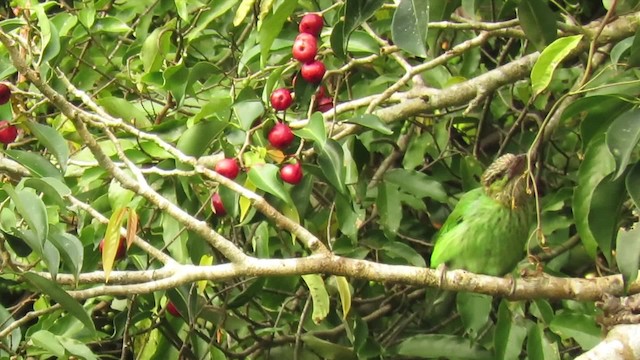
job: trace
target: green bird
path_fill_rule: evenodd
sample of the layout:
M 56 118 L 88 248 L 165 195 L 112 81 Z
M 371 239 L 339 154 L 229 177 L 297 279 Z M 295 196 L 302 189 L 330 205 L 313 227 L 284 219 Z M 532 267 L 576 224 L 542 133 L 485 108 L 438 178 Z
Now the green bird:
M 528 239 L 533 212 L 531 198 L 526 190 L 526 178 L 523 174 L 526 168 L 526 155 L 505 154 L 497 159 L 486 169 L 481 178 L 482 186 L 463 195 L 437 234 L 431 260 L 431 267 L 435 268 L 443 264 L 452 269 L 462 269 L 475 273 L 496 276 L 502 276 L 512 271 L 523 257 L 524 249 Z

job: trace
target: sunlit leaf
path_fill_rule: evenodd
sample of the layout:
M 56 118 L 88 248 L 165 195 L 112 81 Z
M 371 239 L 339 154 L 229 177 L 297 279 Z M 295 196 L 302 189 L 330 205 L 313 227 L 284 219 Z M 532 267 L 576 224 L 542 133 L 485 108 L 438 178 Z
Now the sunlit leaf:
M 546 89 L 551 81 L 554 72 L 556 68 L 578 45 L 582 39 L 583 35 L 574 35 L 557 39 L 543 50 L 533 67 L 531 74 L 532 87 L 535 95 L 539 94 Z
M 393 18 L 391 26 L 391 32 L 393 41 L 398 47 L 412 55 L 417 56 L 426 57 L 427 53 L 426 44 L 427 31 L 429 19 L 429 1 L 423 0 L 401 0 L 397 5 Z
M 306 275 L 302 275 L 302 277 L 309 289 L 312 299 L 313 304 L 312 319 L 316 324 L 325 319 L 329 312 L 330 306 L 329 296 L 326 289 L 324 282 L 321 276 L 317 274 L 310 274 Z

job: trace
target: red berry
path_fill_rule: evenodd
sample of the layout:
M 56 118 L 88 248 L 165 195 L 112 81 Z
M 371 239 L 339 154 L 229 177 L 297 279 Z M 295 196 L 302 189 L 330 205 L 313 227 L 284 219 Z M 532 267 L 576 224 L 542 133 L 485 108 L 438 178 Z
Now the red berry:
M 295 59 L 303 63 L 312 62 L 317 53 L 317 42 L 316 38 L 312 35 L 306 33 L 302 33 L 297 35 L 297 36 L 292 47 L 292 54 Z
M 0 142 L 5 144 L 9 144 L 13 142 L 17 137 L 17 132 L 18 134 L 17 127 L 13 125 L 12 125 L 7 121 L 6 120 L 2 120 L 1 122 L 0 120 Z
M 330 110 L 334 107 L 333 100 L 332 98 L 328 97 L 321 97 L 316 100 L 316 109 L 321 112 L 325 112 Z
M 4 84 L 0 84 L 0 105 L 2 105 L 8 102 L 11 96 L 11 92 L 10 88 L 6 85 Z
M 216 216 L 222 216 L 226 215 L 226 209 L 225 209 L 219 194 L 217 193 L 216 193 L 212 196 L 211 201 L 211 206 L 213 211 Z
M 221 175 L 228 178 L 233 180 L 238 176 L 240 169 L 236 159 L 232 158 L 226 158 L 219 161 L 215 166 L 215 171 Z
M 320 83 L 323 78 L 326 71 L 325 65 L 320 61 L 316 60 L 311 62 L 303 64 L 301 68 L 301 75 L 307 82 L 315 84 Z
M 126 255 L 127 247 L 126 242 L 126 238 L 122 236 L 121 236 L 118 243 L 118 247 L 116 253 L 115 260 L 121 259 L 122 258 Z M 105 241 L 104 238 L 100 241 L 99 245 L 99 249 L 101 253 L 103 252 L 104 244 Z
M 298 184 L 301 180 L 303 175 L 300 163 L 296 163 L 294 164 L 287 164 L 283 166 L 280 170 L 280 176 L 283 181 L 293 185 Z
M 321 16 L 315 13 L 309 13 L 304 15 L 299 24 L 299 29 L 300 33 L 307 33 L 315 36 L 319 35 L 323 26 L 323 20 Z
M 323 98 L 327 96 L 327 90 L 325 86 L 321 85 L 322 86 L 319 86 L 315 94 L 317 100 L 318 99 Z
M 292 102 L 292 97 L 290 91 L 284 88 L 280 88 L 274 91 L 273 91 L 270 97 L 271 104 L 274 109 L 278 111 L 285 110 L 289 108 Z
M 166 306 L 166 309 L 168 313 L 175 317 L 181 317 L 181 315 L 179 311 L 175 305 L 170 301 L 169 301 Z
M 294 135 L 289 126 L 283 123 L 278 122 L 271 130 L 268 135 L 268 139 L 271 145 L 276 148 L 283 149 L 290 145 L 294 139 Z

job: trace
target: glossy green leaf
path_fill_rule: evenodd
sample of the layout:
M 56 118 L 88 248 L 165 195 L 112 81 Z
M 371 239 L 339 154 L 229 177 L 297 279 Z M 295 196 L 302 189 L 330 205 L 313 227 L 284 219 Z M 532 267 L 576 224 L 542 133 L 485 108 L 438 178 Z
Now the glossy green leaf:
M 574 339 L 582 348 L 585 351 L 589 350 L 602 341 L 602 336 L 600 328 L 596 323 L 594 315 L 571 313 L 565 312 L 555 316 L 549 327 L 549 329 L 564 339 Z
M 163 74 L 164 82 L 164 88 L 170 91 L 173 97 L 178 105 L 182 105 L 184 101 L 186 90 L 188 85 L 190 85 L 188 81 L 184 81 L 190 77 L 190 73 L 184 64 L 179 64 L 174 66 L 169 67 L 165 70 Z
M 442 202 L 447 202 L 448 197 L 441 183 L 432 179 L 427 175 L 418 171 L 402 169 L 393 169 L 386 172 L 384 176 L 384 181 L 398 185 L 401 190 L 408 193 L 421 198 L 427 197 Z
M 382 122 L 378 116 L 371 114 L 365 114 L 363 115 L 359 115 L 347 120 L 347 122 L 357 124 L 377 131 L 383 134 L 388 135 L 393 134 L 393 131 L 387 127 L 385 123 Z
M 617 170 L 614 179 L 620 177 L 626 170 L 633 152 L 640 140 L 640 109 L 634 109 L 623 114 L 616 118 L 610 126 L 606 133 L 606 142 L 610 152 L 613 156 L 616 162 Z
M 477 338 L 483 328 L 487 324 L 492 308 L 492 297 L 484 294 L 465 292 L 459 292 L 456 296 L 456 305 L 466 332 L 473 339 Z
M 39 197 L 31 191 L 23 190 L 14 190 L 12 186 L 6 183 L 2 189 L 11 197 L 17 211 L 37 237 L 37 240 L 43 244 L 48 235 L 48 216 L 45 205 Z
M 502 300 L 498 309 L 498 317 L 496 326 L 494 343 L 496 351 L 496 359 L 510 359 L 519 358 L 524 340 L 527 334 L 527 328 L 522 324 L 522 320 L 515 318 L 520 315 L 514 314 L 509 310 L 508 303 L 506 300 Z
M 385 255 L 398 259 L 403 259 L 398 263 L 402 263 L 418 267 L 426 267 L 426 263 L 424 259 L 415 249 L 408 245 L 402 242 L 396 241 L 385 243 L 381 250 L 383 251 Z
M 401 49 L 415 56 L 427 57 L 426 41 L 429 18 L 429 0 L 400 0 L 394 13 L 391 27 L 391 31 L 393 42 Z
M 52 278 L 55 279 L 57 276 L 60 265 L 60 254 L 57 248 L 50 242 L 45 242 L 43 246 L 43 250 L 41 255 L 43 260 L 47 267 Z
M 112 116 L 128 121 L 135 119 L 135 123 L 138 125 L 150 124 L 148 119 L 151 115 L 129 101 L 123 98 L 112 96 L 104 96 L 95 101 L 106 110 Z
M 66 141 L 58 131 L 49 126 L 30 121 L 26 121 L 25 124 L 33 134 L 54 156 L 57 160 L 63 172 L 65 171 L 69 156 L 69 149 Z
M 109 203 L 112 209 L 118 209 L 126 207 L 130 204 L 135 194 L 133 191 L 123 188 L 117 180 L 113 179 L 109 184 L 107 192 Z
M 330 38 L 330 44 L 333 52 L 336 57 L 341 60 L 346 60 L 346 50 L 347 46 L 345 45 L 344 30 L 344 20 L 339 20 L 334 26 Z
M 384 4 L 384 0 L 346 0 L 344 7 L 344 24 L 342 30 L 342 38 L 343 48 L 346 48 L 346 44 L 349 42 L 349 38 L 352 32 L 372 16 L 373 16 L 378 9 Z
M 482 348 L 479 344 L 470 342 L 469 339 L 453 335 L 429 334 L 422 334 L 409 337 L 404 340 L 393 348 L 390 353 L 402 356 L 420 358 L 431 358 L 435 359 L 442 358 L 450 358 L 453 353 L 457 358 L 464 359 L 492 359 L 493 357 L 490 352 Z
M 357 238 L 358 229 L 356 225 L 362 219 L 354 208 L 354 204 L 348 198 L 343 195 L 337 195 L 335 198 L 335 205 L 337 218 L 340 230 L 344 235 L 355 241 Z
M 180 16 L 180 18 L 188 23 L 190 19 L 187 7 L 187 0 L 174 0 L 178 15 Z
M 627 65 L 630 67 L 636 67 L 640 65 L 640 30 L 636 30 L 636 33 L 633 39 L 634 39 L 630 49 L 630 52 L 628 61 Z
M 540 50 L 555 40 L 557 30 L 556 17 L 549 7 L 546 0 L 529 0 L 525 1 L 521 1 L 518 6 L 518 17 L 521 26 L 527 38 Z
M 201 121 L 192 126 L 185 131 L 177 142 L 177 148 L 187 155 L 197 157 L 204 155 L 206 150 L 210 147 L 212 143 L 219 135 L 227 125 L 227 124 L 221 121 L 212 120 L 214 121 Z M 187 166 L 183 165 L 182 166 L 178 166 L 178 168 L 184 168 Z
M 262 65 L 266 64 L 271 47 L 276 37 L 281 33 L 285 23 L 294 11 L 298 3 L 298 0 L 283 0 L 273 13 L 265 18 L 259 30 L 259 41 L 261 57 L 261 63 Z
M 593 194 L 596 188 L 601 181 L 615 170 L 615 162 L 604 142 L 604 136 L 600 136 L 592 141 L 586 152 L 578 173 L 578 184 L 575 190 L 573 200 L 573 210 L 576 227 L 581 238 L 582 243 L 590 256 L 595 258 L 598 245 L 598 243 L 591 230 L 589 222 L 589 216 Z
M 63 307 L 68 312 L 83 324 L 84 324 L 87 329 L 95 333 L 95 327 L 89 315 L 78 301 L 74 299 L 68 294 L 57 284 L 34 273 L 25 273 L 21 275 L 33 286 L 43 293 L 47 295 Z
M 531 77 L 532 87 L 535 95 L 539 94 L 546 89 L 551 81 L 554 72 L 557 67 L 578 45 L 582 39 L 583 35 L 575 35 L 572 36 L 560 38 L 556 40 L 544 49 L 535 63 L 531 72 Z
M 48 239 L 57 249 L 64 264 L 66 266 L 71 270 L 77 281 L 79 275 L 82 269 L 84 254 L 83 246 L 79 239 L 70 233 L 64 232 L 57 227 L 51 227 L 49 234 Z
M 258 100 L 248 100 L 244 101 L 238 102 L 233 105 L 233 109 L 240 122 L 241 129 L 245 130 L 249 130 L 252 126 L 255 120 L 256 120 L 263 115 L 265 110 L 264 106 L 262 102 Z
M 309 289 L 313 304 L 312 319 L 317 325 L 320 322 L 325 319 L 329 312 L 330 306 L 329 296 L 326 289 L 323 279 L 319 274 L 310 274 L 301 276 Z
M 292 201 L 288 191 L 285 188 L 282 182 L 279 178 L 279 171 L 278 167 L 272 164 L 264 164 L 262 165 L 257 165 L 252 167 L 248 173 L 249 180 L 258 188 L 279 198 L 287 203 L 292 204 Z
M 248 15 L 251 11 L 256 0 L 241 0 L 237 10 L 233 19 L 233 25 L 236 26 L 240 25 Z
M 63 177 L 59 170 L 46 159 L 37 153 L 35 152 L 29 152 L 21 150 L 5 150 L 6 154 L 15 161 L 19 163 L 29 170 L 31 174 L 37 177 L 51 177 L 63 182 Z
M 322 114 L 318 112 L 314 112 L 311 116 L 307 125 L 303 128 L 294 130 L 294 134 L 298 136 L 307 140 L 311 140 L 317 144 L 324 144 L 326 138 L 326 133 L 324 121 Z
M 97 18 L 93 29 L 97 32 L 112 33 L 119 33 L 123 34 L 133 30 L 126 23 L 119 19 L 115 17 L 109 16 Z
M 194 29 L 188 33 L 186 37 L 189 42 L 197 37 L 202 35 L 204 31 L 209 25 L 210 23 L 226 13 L 228 11 L 235 5 L 237 4 L 238 0 L 219 0 L 221 1 L 216 1 L 207 6 L 206 10 L 202 12 L 201 16 L 197 20 L 196 25 Z
M 328 182 L 339 192 L 344 195 L 348 194 L 345 183 L 346 172 L 344 154 L 343 150 L 339 143 L 332 139 L 327 139 L 321 148 L 318 157 L 318 164 Z
M 560 356 L 557 344 L 550 341 L 545 334 L 543 324 L 536 324 L 529 329 L 527 340 L 527 351 L 528 359 L 533 360 L 560 360 Z
M 8 33 L 14 30 L 26 25 L 26 23 L 24 19 L 20 17 L 15 17 L 17 18 L 11 18 L 0 21 L 0 28 L 3 31 Z

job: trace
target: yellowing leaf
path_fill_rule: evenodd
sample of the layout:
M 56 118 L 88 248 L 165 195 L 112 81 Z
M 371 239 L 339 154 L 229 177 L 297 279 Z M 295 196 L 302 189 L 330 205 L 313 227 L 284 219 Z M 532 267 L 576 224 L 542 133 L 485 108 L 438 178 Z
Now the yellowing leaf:
M 283 210 L 282 208 L 283 213 L 285 216 L 293 221 L 298 224 L 300 223 L 299 215 L 295 206 L 291 204 L 285 204 Z M 292 242 L 295 243 L 296 239 L 296 237 L 292 232 Z
M 199 265 L 202 266 L 209 266 L 213 264 L 213 256 L 209 255 L 203 255 L 200 260 Z M 199 294 L 203 294 L 206 287 L 208 283 L 208 280 L 200 280 L 202 281 L 198 281 L 197 285 Z
M 233 25 L 236 26 L 240 25 L 242 22 L 247 16 L 252 9 L 254 4 L 256 0 L 243 0 L 239 6 L 234 17 L 233 21 Z
M 239 200 L 240 208 L 240 222 L 242 222 L 249 211 L 251 206 L 251 201 L 247 198 L 241 195 Z M 247 178 L 246 183 L 245 181 L 244 187 L 252 192 L 256 190 L 256 186 Z
M 279 164 L 283 162 L 286 158 L 286 156 L 281 150 L 275 149 L 271 149 L 267 151 L 267 156 L 274 161 Z
M 324 282 L 321 276 L 317 274 L 310 274 L 306 275 L 302 275 L 302 277 L 309 289 L 312 299 L 313 307 L 312 316 L 312 320 L 317 324 L 324 320 L 328 314 L 330 305 L 329 298 Z
M 348 282 L 346 278 L 342 276 L 335 276 L 336 283 L 338 291 L 341 301 L 343 313 L 343 319 L 346 319 L 350 310 L 351 306 L 351 302 L 352 300 L 350 287 Z
M 105 273 L 105 282 L 108 282 L 109 275 L 113 267 L 119 245 L 120 235 L 120 231 L 127 208 L 121 208 L 116 210 L 115 210 L 109 220 L 105 234 L 102 255 L 103 269 Z

